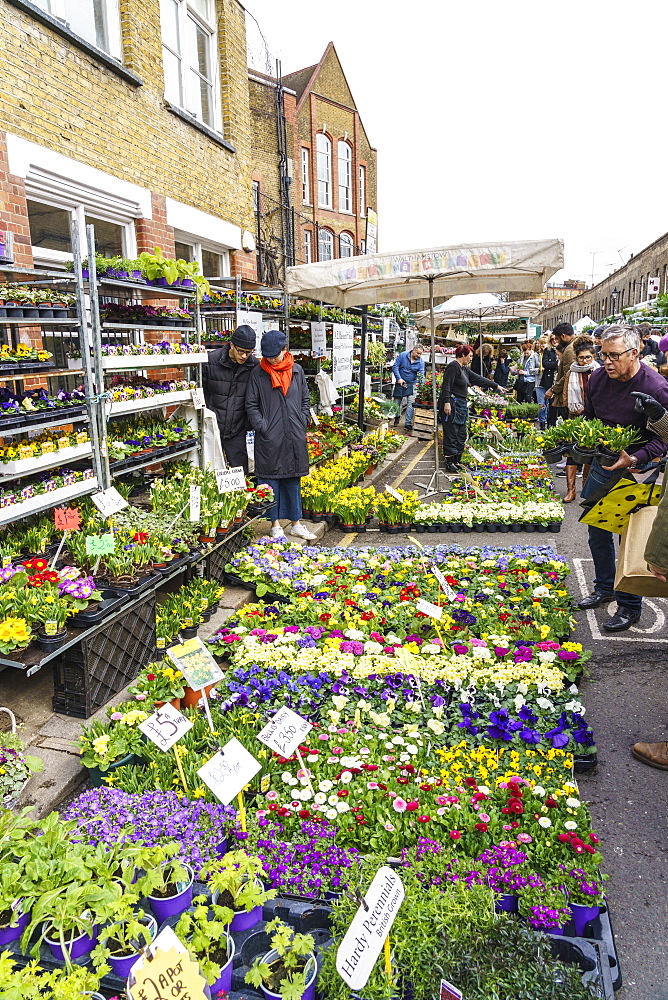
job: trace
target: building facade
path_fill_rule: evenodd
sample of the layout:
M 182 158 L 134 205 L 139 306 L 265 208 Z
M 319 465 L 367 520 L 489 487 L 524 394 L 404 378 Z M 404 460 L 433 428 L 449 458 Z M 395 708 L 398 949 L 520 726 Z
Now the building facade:
M 566 301 L 582 293 L 587 287 L 585 281 L 578 281 L 574 279 L 568 279 L 559 284 L 548 283 L 545 287 L 543 295 L 543 300 L 546 306 L 550 306 L 562 302 Z
M 333 44 L 329 43 L 319 63 L 285 76 L 282 83 L 294 94 L 296 126 L 293 150 L 292 181 L 292 202 L 295 212 L 294 239 L 295 263 L 307 263 L 366 253 L 367 225 L 377 211 L 377 152 L 371 145 Z
M 249 96 L 246 56 L 245 11 L 237 0 L 43 0 L 0 0 L 0 44 L 4 57 L 4 86 L 0 95 L 0 229 L 13 232 L 16 263 L 58 265 L 70 255 L 69 222 L 73 215 L 80 224 L 94 222 L 99 251 L 131 257 L 158 244 L 166 255 L 199 260 L 206 277 L 240 276 L 256 278 L 256 266 Z
M 559 322 L 574 322 L 586 315 L 599 322 L 611 316 L 620 314 L 623 310 L 655 298 L 660 294 L 668 293 L 668 233 L 631 258 L 623 267 L 615 271 L 602 281 L 574 297 L 544 309 L 536 320 L 546 328 L 552 328 Z

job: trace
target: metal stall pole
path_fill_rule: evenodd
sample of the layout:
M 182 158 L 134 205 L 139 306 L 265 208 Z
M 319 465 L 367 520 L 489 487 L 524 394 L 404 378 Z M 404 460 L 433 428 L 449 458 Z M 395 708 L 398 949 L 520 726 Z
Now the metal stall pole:
M 99 427 L 100 391 L 93 373 L 93 365 L 88 326 L 86 319 L 86 308 L 83 281 L 79 231 L 76 219 L 72 218 L 70 225 L 77 308 L 80 323 L 79 332 L 79 347 L 83 368 L 92 452 L 92 463 L 99 489 L 103 488 L 103 472 L 101 460 Z M 91 264 L 89 259 L 89 274 Z
M 365 381 L 366 373 L 367 324 L 368 316 L 368 306 L 364 304 L 361 308 L 361 342 L 360 375 L 358 401 L 358 427 L 363 430 L 364 426 Z
M 429 285 L 430 326 L 431 324 L 430 338 L 432 386 L 432 399 L 434 415 L 434 471 L 426 487 L 420 483 L 414 483 L 425 490 L 424 497 L 444 492 L 448 489 L 450 481 L 444 471 L 439 468 L 439 448 L 437 403 L 438 399 L 436 379 L 434 299 L 433 289 L 434 275 L 426 275 Z
M 89 269 L 90 327 L 96 388 L 96 394 L 98 398 L 99 438 L 100 451 L 102 462 L 102 482 L 99 487 L 105 491 L 111 484 L 111 477 L 109 467 L 107 424 L 104 395 L 104 377 L 101 353 L 101 327 L 95 262 L 96 258 L 94 226 L 89 224 L 86 228 Z

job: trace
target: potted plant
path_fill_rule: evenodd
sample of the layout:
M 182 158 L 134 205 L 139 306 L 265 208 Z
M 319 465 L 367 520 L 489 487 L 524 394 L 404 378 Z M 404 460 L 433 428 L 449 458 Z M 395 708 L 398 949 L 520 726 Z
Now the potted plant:
M 288 925 L 277 918 L 266 924 L 266 933 L 272 933 L 271 950 L 261 957 L 255 960 L 245 977 L 246 982 L 261 989 L 267 1000 L 315 1000 L 315 984 L 318 970 L 314 951 L 315 943 L 312 935 L 297 933 Z
M 575 928 L 575 936 L 584 937 L 587 925 L 598 916 L 605 899 L 602 882 L 608 876 L 602 876 L 597 872 L 589 872 L 582 868 L 572 868 L 560 863 L 559 868 L 563 873 L 562 880 L 568 895 L 568 904 Z M 596 854 L 591 857 L 593 862 L 601 856 Z
M 546 885 L 539 876 L 529 876 L 526 884 L 519 892 L 518 908 L 521 915 L 527 922 L 533 928 L 555 934 L 563 934 L 564 928 L 571 917 L 564 889 L 556 885 Z
M 103 927 L 99 936 L 99 942 L 91 955 L 96 965 L 107 961 L 112 970 L 119 978 L 126 979 L 143 949 L 153 940 L 157 932 L 157 922 L 152 915 L 136 909 L 140 898 L 138 894 L 126 889 L 123 895 L 111 904 L 111 922 Z
M 175 927 L 175 931 L 180 940 L 184 942 L 193 960 L 197 962 L 213 996 L 222 990 L 229 992 L 232 987 L 232 969 L 235 950 L 235 945 L 227 930 L 234 913 L 229 907 L 214 905 L 209 906 L 208 896 L 201 895 L 193 899 L 194 908 L 181 914 Z
M 55 958 L 70 967 L 74 960 L 89 952 L 96 944 L 99 928 L 112 914 L 114 902 L 121 896 L 121 886 L 116 883 L 98 884 L 94 881 L 82 882 L 75 880 L 42 893 L 33 904 L 30 922 L 23 932 L 21 943 L 21 950 L 37 957 L 42 940 L 46 942 Z
M 626 427 L 616 426 L 614 427 L 606 427 L 601 436 L 598 448 L 598 453 L 604 465 L 614 464 L 619 458 L 622 451 L 627 451 L 629 446 L 640 439 L 640 431 L 634 427 Z
M 135 762 L 135 758 L 142 754 L 144 746 L 143 734 L 136 728 L 137 723 L 148 717 L 148 713 L 138 710 L 134 719 L 123 720 L 129 713 L 117 721 L 107 723 L 101 720 L 95 720 L 85 729 L 75 745 L 79 748 L 82 766 L 88 769 L 91 783 L 95 788 L 101 786 L 108 772 Z
M 264 871 L 261 859 L 242 850 L 229 852 L 202 872 L 212 892 L 213 902 L 230 908 L 234 913 L 231 923 L 231 930 L 236 931 L 246 930 L 256 925 L 262 918 L 262 908 L 264 903 L 276 895 L 275 890 L 266 890 L 259 877 Z
M 193 893 L 193 870 L 179 858 L 173 856 L 179 845 L 175 842 L 171 842 L 156 849 L 162 860 L 140 877 L 137 883 L 138 890 L 146 894 L 155 917 L 160 924 L 169 917 L 179 914 L 191 905 Z
M 185 689 L 181 672 L 173 667 L 168 661 L 150 663 L 140 674 L 133 685 L 128 688 L 128 694 L 132 696 L 137 700 L 151 704 L 157 709 L 161 707 L 168 702 L 178 710 L 181 706 L 181 702 Z
M 12 733 L 0 733 L 0 800 L 5 808 L 13 808 L 18 800 L 31 775 L 43 771 L 44 763 L 39 757 L 26 753 L 26 748 L 21 738 L 16 733 L 13 715 L 11 712 L 13 728 Z
M 17 895 L 19 873 L 15 864 L 0 865 L 0 947 L 4 947 L 14 941 L 19 939 L 30 920 L 30 910 L 24 908 L 22 897 Z

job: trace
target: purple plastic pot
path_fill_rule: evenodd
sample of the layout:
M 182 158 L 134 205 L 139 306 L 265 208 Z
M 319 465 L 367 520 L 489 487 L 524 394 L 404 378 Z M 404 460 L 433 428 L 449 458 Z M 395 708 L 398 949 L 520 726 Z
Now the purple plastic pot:
M 221 969 L 219 977 L 210 987 L 211 996 L 215 997 L 218 992 L 223 990 L 229 993 L 232 988 L 233 961 L 235 953 L 235 945 L 233 940 L 228 936 L 227 942 L 228 952 L 228 958 L 227 962 Z
M 91 951 L 96 945 L 98 938 L 98 931 L 95 925 L 91 935 L 84 933 L 72 939 L 68 943 L 69 956 L 73 960 L 77 959 Z M 45 935 L 44 939 L 51 951 L 53 955 L 58 961 L 65 962 L 66 958 L 64 951 L 59 940 L 52 939 Z
M 579 937 L 583 937 L 587 923 L 594 920 L 599 914 L 600 910 L 600 906 L 587 906 L 582 904 L 570 903 L 569 906 L 575 927 L 575 935 Z
M 216 857 L 224 857 L 228 850 L 228 844 L 227 839 L 223 839 L 214 849 L 214 853 Z
M 176 895 L 164 898 L 148 895 L 149 902 L 152 910 L 158 922 L 161 923 L 171 916 L 179 914 L 185 910 L 191 905 L 193 893 L 193 874 L 192 869 L 184 862 L 184 866 L 189 873 L 189 883 L 178 883 L 183 887 Z
M 116 975 L 123 979 L 127 979 L 133 966 L 137 961 L 141 953 L 134 953 L 127 956 L 116 957 L 111 954 L 108 959 L 109 964 Z M 149 914 L 145 914 L 145 919 L 141 919 L 143 923 L 147 923 L 151 934 L 151 941 L 156 936 L 157 930 L 157 923 L 154 917 Z
M 311 956 L 311 966 L 307 965 L 306 970 L 307 978 L 305 991 L 303 992 L 301 1000 L 315 1000 L 315 988 L 317 976 L 317 966 L 315 956 Z M 266 1000 L 281 1000 L 280 995 L 272 992 L 261 986 L 262 992 Z M 270 963 L 277 958 L 277 952 L 273 950 L 264 955 L 262 962 Z
M 30 919 L 30 913 L 19 913 L 18 918 L 15 913 L 15 923 L 4 925 L 0 927 L 0 947 L 19 939 L 23 931 L 28 924 Z
M 518 899 L 516 895 L 512 894 L 506 894 L 502 893 L 497 898 L 495 902 L 495 908 L 496 912 L 518 912 Z
M 564 933 L 564 928 L 562 927 L 553 927 L 546 930 L 550 934 L 559 935 L 563 935 Z
M 237 932 L 245 931 L 255 926 L 262 920 L 262 907 L 260 904 L 249 911 L 242 911 L 235 913 L 230 924 L 230 930 Z

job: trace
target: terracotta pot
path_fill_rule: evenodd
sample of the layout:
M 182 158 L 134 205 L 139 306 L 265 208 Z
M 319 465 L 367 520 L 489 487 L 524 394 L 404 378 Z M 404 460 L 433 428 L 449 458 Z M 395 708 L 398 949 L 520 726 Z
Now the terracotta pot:
M 180 710 L 181 706 L 181 698 L 172 698 L 169 703 L 177 710 Z M 164 706 L 167 703 L 163 701 L 155 701 L 154 704 L 155 709 L 158 709 Z
M 196 707 L 202 695 L 202 691 L 186 687 L 183 698 L 181 700 L 181 708 L 189 708 Z M 204 690 L 208 698 L 210 691 L 215 685 L 212 684 L 205 687 Z

